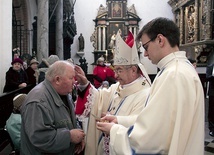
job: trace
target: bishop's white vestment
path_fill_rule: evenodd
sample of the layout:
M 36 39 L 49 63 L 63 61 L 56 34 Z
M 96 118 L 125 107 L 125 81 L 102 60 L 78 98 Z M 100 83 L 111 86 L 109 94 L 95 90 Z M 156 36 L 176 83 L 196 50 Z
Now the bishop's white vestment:
M 119 83 L 113 84 L 108 89 L 104 88 L 105 89 L 99 90 L 95 89 L 91 84 L 87 89 L 89 89 L 88 94 L 87 93 L 81 98 L 86 98 L 80 101 L 81 96 L 79 96 L 76 104 L 83 104 L 78 102 L 85 102 L 85 109 L 82 115 L 86 116 L 90 111 L 90 115 L 88 124 L 88 128 L 86 136 L 86 140 L 85 155 L 104 155 L 103 135 L 96 127 L 96 120 L 91 114 L 101 117 L 102 112 L 108 112 L 113 115 L 122 116 L 130 116 L 128 120 L 123 117 L 118 117 L 118 122 L 126 127 L 130 127 L 135 121 L 138 115 L 142 110 L 145 106 L 146 100 L 148 97 L 150 86 L 144 77 L 141 76 L 137 79 L 131 83 L 123 86 L 119 85 Z M 82 116 L 78 117 L 81 119 Z

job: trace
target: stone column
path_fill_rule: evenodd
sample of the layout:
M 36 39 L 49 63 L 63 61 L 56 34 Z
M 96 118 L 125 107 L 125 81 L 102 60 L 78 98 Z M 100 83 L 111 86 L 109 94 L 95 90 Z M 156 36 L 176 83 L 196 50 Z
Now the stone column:
M 63 0 L 59 0 L 57 1 L 56 16 L 56 24 L 55 22 L 56 26 L 56 54 L 60 57 L 58 58 L 62 60 L 64 59 L 63 52 Z
M 98 50 L 101 50 L 101 28 L 102 27 L 98 26 Z
M 133 31 L 134 39 L 136 37 L 137 31 L 136 32 L 137 28 L 135 25 L 134 29 L 134 33 Z
M 49 0 L 38 0 L 38 8 L 37 25 L 37 56 L 39 61 L 41 61 L 42 58 L 47 58 L 49 55 L 49 22 Z
M 132 31 L 132 27 L 130 25 L 129 30 L 131 33 Z
M 102 50 L 106 50 L 106 26 L 103 26 L 103 46 Z

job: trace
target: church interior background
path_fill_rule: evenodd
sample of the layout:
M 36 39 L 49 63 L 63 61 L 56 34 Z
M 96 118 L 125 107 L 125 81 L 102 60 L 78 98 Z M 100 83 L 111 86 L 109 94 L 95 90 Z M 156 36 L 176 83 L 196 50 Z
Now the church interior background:
M 5 50 L 2 45 L 2 51 L 9 51 L 3 53 L 6 61 L 1 63 L 2 68 L 0 72 L 4 75 L 9 66 L 12 59 L 12 55 L 17 52 L 20 52 L 22 58 L 27 61 L 34 55 L 40 62 L 42 58 L 46 58 L 52 54 L 57 54 L 62 59 L 72 58 L 76 64 L 84 63 L 86 72 L 90 76 L 96 63 L 98 57 L 103 56 L 108 64 L 113 57 L 114 34 L 120 29 L 124 38 L 129 30 L 136 36 L 139 30 L 145 23 L 154 18 L 160 16 L 167 17 L 175 20 L 180 29 L 180 43 L 181 49 L 187 51 L 187 58 L 197 59 L 197 70 L 204 84 L 206 65 L 214 61 L 213 47 L 214 43 L 213 37 L 214 37 L 213 25 L 214 17 L 213 12 L 214 4 L 212 0 L 164 0 L 160 2 L 153 0 L 148 2 L 144 0 L 140 1 L 134 0 L 96 0 L 86 5 L 84 0 L 36 0 L 32 1 L 24 0 L 10 0 L 6 2 L 1 1 L 3 8 L 10 8 L 10 18 L 1 18 L 6 21 L 13 24 L 11 26 L 12 31 L 5 29 L 9 28 L 6 22 L 0 22 L 5 24 L 5 28 L 2 24 L 1 32 L 6 35 L 11 34 L 11 38 L 9 42 L 2 37 L 1 41 L 3 45 L 8 45 Z M 150 76 L 154 76 L 157 72 L 157 67 L 150 63 L 148 59 L 143 57 L 143 50 L 138 43 L 139 55 Z M 79 43 L 78 38 L 81 33 L 84 38 L 84 49 L 79 52 Z M 4 76 L 1 79 L 1 93 L 5 81 Z M 87 12 L 88 8 L 91 10 Z M 5 3 L 11 4 L 10 6 Z
M 57 54 L 60 59 L 65 59 L 72 58 L 76 64 L 81 64 L 83 61 L 87 66 L 86 72 L 89 78 L 92 74 L 97 58 L 103 55 L 107 63 L 113 58 L 114 48 L 114 36 L 120 28 L 123 37 L 127 36 L 127 31 L 131 31 L 135 36 L 142 27 L 146 23 L 152 19 L 160 16 L 169 18 L 174 20 L 178 26 L 181 32 L 180 39 L 180 49 L 187 51 L 187 57 L 197 60 L 197 69 L 206 93 L 206 80 L 205 82 L 206 64 L 214 63 L 214 1 L 212 0 L 131 0 L 87 0 L 87 2 L 84 0 L 1 0 L 0 3 L 0 35 L 0 49 L 1 55 L 0 68 L 0 92 L 1 94 L 5 81 L 5 74 L 9 67 L 15 52 L 20 52 L 22 58 L 28 61 L 34 55 L 40 62 L 42 58 L 46 58 L 52 54 Z M 141 61 L 145 66 L 148 72 L 151 77 L 155 76 L 157 72 L 157 67 L 151 63 L 148 59 L 143 57 L 143 50 L 138 43 L 138 50 Z M 78 38 L 82 34 L 84 38 L 84 49 L 80 51 Z

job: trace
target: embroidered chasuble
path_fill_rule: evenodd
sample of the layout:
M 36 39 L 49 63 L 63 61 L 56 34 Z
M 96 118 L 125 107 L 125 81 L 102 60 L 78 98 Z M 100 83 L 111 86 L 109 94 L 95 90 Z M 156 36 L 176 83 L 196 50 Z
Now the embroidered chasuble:
M 129 115 L 130 119 L 128 120 L 121 117 L 118 118 L 118 123 L 123 125 L 129 128 L 134 123 L 138 115 L 144 107 L 150 88 L 149 84 L 146 82 L 145 78 L 141 77 L 131 83 L 127 85 L 122 88 L 118 83 L 114 84 L 108 89 L 96 90 L 91 84 L 89 88 L 88 86 L 89 92 L 88 90 L 89 94 L 86 94 L 87 102 L 86 100 L 87 107 L 91 107 L 91 113 L 99 117 L 101 117 L 102 112 L 108 112 L 114 115 L 121 116 L 125 116 Z M 104 155 L 103 137 L 101 132 L 96 129 L 96 121 L 94 117 L 90 116 L 89 120 L 86 140 L 85 155 Z M 89 108 L 84 110 L 83 115 L 86 111 L 89 112 Z M 88 106 L 89 102 L 93 105 Z

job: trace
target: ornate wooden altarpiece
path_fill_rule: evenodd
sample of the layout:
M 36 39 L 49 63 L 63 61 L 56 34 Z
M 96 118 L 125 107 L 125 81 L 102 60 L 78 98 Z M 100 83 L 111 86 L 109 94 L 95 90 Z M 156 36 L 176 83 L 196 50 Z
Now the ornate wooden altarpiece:
M 214 1 L 212 0 L 171 0 L 167 2 L 171 5 L 173 13 L 174 13 L 176 22 L 180 29 L 180 47 L 186 51 L 187 51 L 187 57 L 190 58 L 195 59 L 197 62 L 198 66 L 206 66 L 207 64 L 214 63 Z
M 101 56 L 103 56 L 108 63 L 112 58 L 113 60 L 113 54 L 115 42 L 115 36 L 119 28 L 122 32 L 122 37 L 126 37 L 128 33 L 128 30 L 131 31 L 135 37 L 139 29 L 138 23 L 141 20 L 136 13 L 136 11 L 134 5 L 127 7 L 127 0 L 106 0 L 106 4 L 107 6 L 105 7 L 101 4 L 98 11 L 96 18 L 97 19 L 94 19 L 95 24 L 95 28 L 93 33 L 91 37 L 90 36 L 90 41 L 93 42 L 94 51 L 92 52 L 94 55 L 94 63 L 92 64 L 96 64 L 96 60 Z

